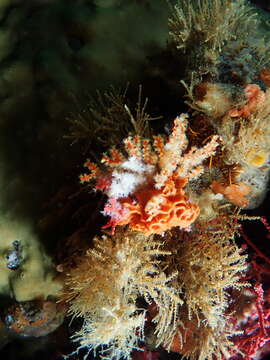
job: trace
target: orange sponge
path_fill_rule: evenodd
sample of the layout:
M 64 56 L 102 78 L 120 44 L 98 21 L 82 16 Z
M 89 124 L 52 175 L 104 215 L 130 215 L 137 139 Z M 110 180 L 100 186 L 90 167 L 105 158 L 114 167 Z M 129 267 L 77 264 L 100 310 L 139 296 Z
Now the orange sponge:
M 129 224 L 130 228 L 142 232 L 147 235 L 157 233 L 161 233 L 173 227 L 178 226 L 182 228 L 188 228 L 195 221 L 198 216 L 200 211 L 198 206 L 196 204 L 192 204 L 187 198 L 183 189 L 187 182 L 187 178 L 179 178 L 173 175 L 167 179 L 167 180 L 161 189 L 157 189 L 153 186 L 150 185 L 142 190 L 133 195 L 136 199 L 126 198 L 121 201 L 122 205 L 129 210 L 126 218 L 117 225 L 122 225 Z

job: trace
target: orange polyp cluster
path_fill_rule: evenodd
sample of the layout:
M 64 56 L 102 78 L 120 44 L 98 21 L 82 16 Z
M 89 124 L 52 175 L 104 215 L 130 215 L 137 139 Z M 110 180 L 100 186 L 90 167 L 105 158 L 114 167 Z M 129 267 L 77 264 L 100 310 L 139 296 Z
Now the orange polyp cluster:
M 131 136 L 125 139 L 124 142 L 125 148 L 127 152 L 130 156 L 133 156 L 139 159 L 142 157 L 141 141 L 141 137 L 138 135 L 137 135 L 132 138 Z
M 131 229 L 142 232 L 146 235 L 163 233 L 173 227 L 178 226 L 184 229 L 188 229 L 195 220 L 199 216 L 200 210 L 198 206 L 189 202 L 183 189 L 187 182 L 188 179 L 171 176 L 166 182 L 162 189 L 155 189 L 152 185 L 135 194 L 136 203 L 129 198 L 124 199 L 121 202 L 123 206 L 129 210 L 128 215 L 119 225 L 123 225 L 128 224 Z
M 158 153 L 159 157 L 162 157 L 164 154 L 164 141 L 162 137 L 160 136 L 154 136 L 153 138 L 154 140 L 153 145 L 156 152 Z
M 242 182 L 237 182 L 239 183 L 233 184 L 225 185 L 218 181 L 213 181 L 211 185 L 211 187 L 214 193 L 218 193 L 223 195 L 233 204 L 240 207 L 246 207 L 249 203 L 248 199 L 244 197 L 249 194 L 251 190 L 250 186 Z
M 155 165 L 157 162 L 157 155 L 154 153 L 153 152 L 151 147 L 150 140 L 148 139 L 143 139 L 142 142 L 142 149 L 144 161 L 148 164 Z
M 83 183 L 88 182 L 93 179 L 94 179 L 98 176 L 99 170 L 98 166 L 94 163 L 88 160 L 87 160 L 84 165 L 89 171 L 89 173 L 88 174 L 84 174 L 80 175 L 80 182 Z
M 238 109 L 233 109 L 229 110 L 229 116 L 234 117 L 238 117 L 247 118 L 253 113 L 260 107 L 261 107 L 265 100 L 265 92 L 261 90 L 259 86 L 255 84 L 249 84 L 245 87 L 244 91 L 247 102 L 242 108 Z
M 107 165 L 107 166 L 114 167 L 119 166 L 125 159 L 125 158 L 122 153 L 115 148 L 111 148 L 113 149 L 110 149 L 110 156 L 104 154 L 101 160 L 101 162 Z

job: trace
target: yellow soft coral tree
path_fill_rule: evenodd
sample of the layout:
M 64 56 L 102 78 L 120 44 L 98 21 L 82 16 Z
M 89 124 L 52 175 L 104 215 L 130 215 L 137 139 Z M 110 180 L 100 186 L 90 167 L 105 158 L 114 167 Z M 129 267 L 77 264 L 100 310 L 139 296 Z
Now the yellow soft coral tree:
M 79 348 L 84 347 L 90 351 L 102 347 L 104 357 L 110 359 L 130 358 L 132 350 L 138 348 L 140 340 L 144 339 L 144 327 L 146 319 L 145 315 L 146 309 L 139 307 L 136 300 L 143 298 L 148 304 L 155 303 L 157 307 L 156 328 L 157 335 L 161 342 L 167 343 L 167 335 L 175 331 L 177 311 L 181 301 L 175 290 L 170 284 L 177 274 L 166 275 L 162 268 L 160 258 L 171 253 L 162 249 L 161 243 L 150 238 L 146 239 L 142 234 L 130 232 L 119 232 L 113 237 L 105 236 L 94 239 L 94 248 L 87 251 L 86 255 L 82 257 L 77 267 L 70 270 L 66 282 L 66 288 L 62 299 L 70 305 L 70 313 L 74 316 L 81 316 L 85 319 L 82 328 L 73 338 L 81 343 Z
M 236 332 L 228 324 L 228 308 L 231 290 L 246 287 L 247 283 L 241 280 L 247 268 L 246 257 L 233 241 L 238 228 L 233 218 L 224 215 L 216 219 L 207 227 L 201 224 L 195 232 L 187 232 L 177 229 L 165 233 L 162 239 L 146 237 L 141 233 L 119 230 L 112 236 L 105 235 L 101 238 L 95 238 L 93 247 L 78 261 L 78 265 L 69 271 L 62 300 L 68 303 L 71 315 L 83 317 L 82 329 L 72 337 L 80 343 L 78 349 L 85 348 L 88 352 L 101 349 L 104 359 L 130 359 L 132 351 L 139 348 L 139 342 L 143 341 L 147 318 L 151 320 L 155 336 L 154 345 L 157 347 L 161 345 L 169 350 L 178 352 L 193 359 L 210 359 L 216 356 L 220 359 L 227 354 L 232 345 L 230 338 Z

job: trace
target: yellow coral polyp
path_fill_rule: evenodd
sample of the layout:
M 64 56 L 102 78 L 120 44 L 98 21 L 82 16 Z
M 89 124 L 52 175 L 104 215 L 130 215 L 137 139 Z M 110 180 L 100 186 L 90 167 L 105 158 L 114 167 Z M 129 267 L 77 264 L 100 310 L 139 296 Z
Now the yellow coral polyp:
M 248 155 L 247 158 L 247 163 L 255 167 L 259 167 L 263 165 L 267 160 L 268 157 L 266 153 L 262 151 L 260 152 L 251 151 Z
M 180 227 L 186 230 L 196 220 L 200 212 L 199 206 L 190 202 L 186 196 L 183 189 L 187 182 L 187 178 L 179 178 L 175 176 L 170 176 L 160 190 L 153 187 L 149 187 L 135 194 L 137 202 L 135 203 L 129 198 L 127 198 L 122 201 L 122 205 L 129 210 L 128 215 L 119 225 L 123 225 L 128 224 L 131 229 L 142 232 L 146 235 L 162 233 L 174 227 Z

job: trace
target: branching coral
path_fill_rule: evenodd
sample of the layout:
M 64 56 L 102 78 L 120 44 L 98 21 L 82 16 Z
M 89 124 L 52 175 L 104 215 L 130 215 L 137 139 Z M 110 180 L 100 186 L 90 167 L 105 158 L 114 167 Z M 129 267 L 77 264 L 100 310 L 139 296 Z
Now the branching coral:
M 252 288 L 236 292 L 234 295 L 230 305 L 230 313 L 229 322 L 236 331 L 241 331 L 240 336 L 233 336 L 232 340 L 235 346 L 230 349 L 231 359 L 236 360 L 244 358 L 248 360 L 264 358 L 269 352 L 270 330 L 270 314 L 269 291 L 269 271 L 270 259 L 254 244 L 241 227 L 241 232 L 246 243 L 255 251 L 251 258 L 248 272 L 246 276 L 253 284 Z M 260 218 L 268 233 L 270 229 L 268 222 L 265 218 Z
M 75 340 L 80 341 L 80 346 L 95 350 L 101 346 L 103 357 L 110 359 L 130 358 L 131 351 L 139 346 L 139 340 L 144 338 L 145 310 L 137 304 L 138 298 L 144 298 L 147 303 L 155 303 L 158 309 L 156 318 L 158 335 L 165 343 L 170 327 L 172 333 L 175 328 L 177 311 L 181 301 L 170 284 L 176 273 L 167 276 L 163 271 L 159 258 L 170 253 L 161 249 L 161 243 L 157 242 L 150 238 L 145 241 L 145 237 L 140 234 L 132 233 L 119 233 L 112 237 L 96 238 L 94 246 L 81 260 L 77 267 L 71 270 L 66 281 L 67 287 L 63 296 L 63 301 L 69 302 L 71 314 L 84 317 L 84 322 L 81 331 L 74 335 Z
M 189 180 L 193 180 L 200 176 L 204 169 L 203 162 L 215 153 L 218 143 L 218 136 L 213 136 L 211 140 L 201 148 L 192 147 L 187 153 L 183 153 L 187 147 L 188 143 L 185 133 L 187 125 L 187 114 L 182 114 L 175 119 L 173 130 L 166 143 L 161 136 L 154 136 L 153 150 L 149 139 L 144 139 L 139 136 L 125 138 L 124 143 L 127 156 L 113 147 L 110 151 L 110 155 L 104 155 L 101 161 L 107 167 L 104 172 L 91 162 L 87 161 L 86 166 L 91 173 L 80 176 L 82 183 L 96 178 L 96 188 L 104 191 L 110 197 L 103 213 L 112 217 L 108 226 L 123 225 L 127 224 L 133 229 L 141 231 L 148 235 L 152 233 L 161 233 L 175 226 L 187 228 L 194 222 L 199 214 L 199 209 L 197 205 L 190 202 L 184 191 L 184 187 Z
M 262 284 L 257 283 L 252 290 L 244 294 L 248 299 L 249 307 L 245 309 L 244 318 L 242 321 L 235 317 L 231 319 L 234 326 L 235 330 L 241 332 L 240 336 L 236 336 L 232 338 L 234 345 L 230 350 L 231 356 L 232 359 L 236 360 L 244 358 L 248 360 L 251 360 L 255 358 L 261 358 L 260 355 L 263 355 L 265 345 L 269 344 L 270 339 L 269 322 L 270 311 L 268 298 L 269 294 L 265 294 L 263 289 Z M 243 294 L 239 293 L 238 297 L 243 299 Z

